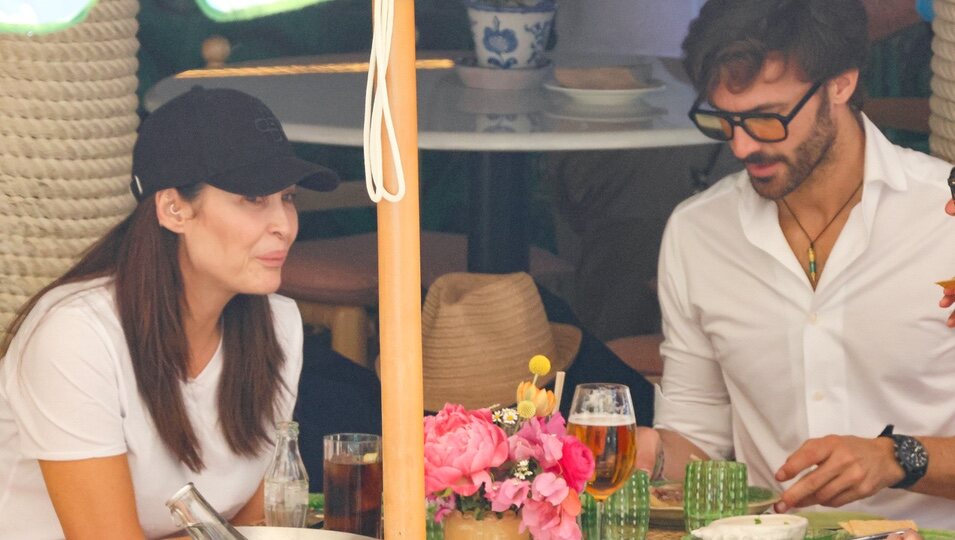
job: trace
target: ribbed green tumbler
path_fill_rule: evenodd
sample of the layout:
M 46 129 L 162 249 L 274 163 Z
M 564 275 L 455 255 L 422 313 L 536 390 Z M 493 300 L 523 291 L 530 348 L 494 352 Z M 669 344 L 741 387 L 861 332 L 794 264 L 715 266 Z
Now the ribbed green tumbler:
M 748 488 L 747 469 L 745 464 L 733 461 L 698 460 L 687 463 L 684 485 L 684 514 L 686 531 L 689 532 L 704 526 L 719 518 L 746 514 L 748 501 Z
M 632 474 L 625 484 L 605 501 L 602 523 L 602 535 L 597 535 L 593 529 L 596 525 L 596 504 L 593 498 L 585 493 L 581 494 L 582 510 L 580 522 L 585 538 L 600 538 L 604 540 L 644 540 L 648 529 L 649 511 L 649 484 L 648 475 L 641 469 Z

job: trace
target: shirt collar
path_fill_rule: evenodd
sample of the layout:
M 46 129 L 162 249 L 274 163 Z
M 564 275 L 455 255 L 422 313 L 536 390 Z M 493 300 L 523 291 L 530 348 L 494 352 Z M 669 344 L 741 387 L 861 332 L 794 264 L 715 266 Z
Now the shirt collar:
M 907 178 L 897 158 L 900 149 L 894 146 L 863 113 L 862 118 L 865 139 L 864 174 L 863 180 L 864 186 L 861 205 L 863 214 L 862 221 L 864 229 L 860 233 L 864 237 L 854 244 L 853 250 L 858 251 L 867 245 L 868 231 L 885 186 L 896 191 L 906 190 L 908 186 Z M 751 243 L 785 263 L 795 273 L 802 273 L 778 224 L 778 210 L 775 203 L 758 195 L 752 186 L 748 175 L 744 169 L 738 176 L 735 186 L 740 192 L 739 209 L 741 224 L 745 235 Z
M 897 155 L 901 150 L 889 141 L 874 123 L 869 120 L 864 114 L 860 113 L 863 121 L 864 133 L 866 139 L 864 163 L 864 184 L 870 184 L 874 182 L 880 182 L 897 191 L 905 191 L 908 187 L 908 181 Z

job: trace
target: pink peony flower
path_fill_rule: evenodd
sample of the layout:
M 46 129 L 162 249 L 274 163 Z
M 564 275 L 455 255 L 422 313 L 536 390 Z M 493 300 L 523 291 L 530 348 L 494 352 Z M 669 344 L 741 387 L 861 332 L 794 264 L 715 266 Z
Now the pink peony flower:
M 536 540 L 580 540 L 581 532 L 575 520 L 582 510 L 578 493 L 590 478 L 594 467 L 593 455 L 579 440 L 567 434 L 564 420 L 558 412 L 549 418 L 537 417 L 524 420 L 515 434 L 508 438 L 504 430 L 494 424 L 490 409 L 468 410 L 461 406 L 448 403 L 437 415 L 425 418 L 425 477 L 426 489 L 436 521 L 440 522 L 451 510 L 500 512 L 515 510 L 521 515 L 521 531 L 529 530 Z
M 545 501 L 554 506 L 559 506 L 567 496 L 570 489 L 564 479 L 553 473 L 544 472 L 538 475 L 534 478 L 531 487 L 531 499 L 538 501 Z
M 456 509 L 456 496 L 452 493 L 450 496 L 444 497 L 425 496 L 428 504 L 434 506 L 434 514 L 433 518 L 436 523 L 441 523 L 446 516 Z
M 575 492 L 568 490 L 568 509 L 564 505 L 554 506 L 547 502 L 530 499 L 526 502 L 521 512 L 521 531 L 529 530 L 535 540 L 580 540 L 582 535 L 579 527 L 576 522 L 576 515 L 568 511 L 573 509 L 575 500 L 578 514 L 580 503 Z
M 505 432 L 493 423 L 491 413 L 488 409 L 470 411 L 461 406 L 448 403 L 437 415 L 426 417 L 424 421 L 425 443 L 425 485 L 427 493 L 439 493 L 449 488 L 459 495 L 467 496 L 475 494 L 483 483 L 489 485 L 492 480 L 488 470 L 504 463 L 508 456 L 508 442 Z
M 554 413 L 548 421 L 543 424 L 543 429 L 546 433 L 558 436 L 564 436 L 566 433 L 566 424 L 564 419 L 559 411 Z
M 511 460 L 518 461 L 529 459 L 537 460 L 542 469 L 549 472 L 558 470 L 558 463 L 562 456 L 563 444 L 560 437 L 565 435 L 562 418 L 556 415 L 547 423 L 542 417 L 535 417 L 527 420 L 517 432 L 509 438 L 509 455 Z M 557 424 L 555 424 L 554 418 L 559 418 L 559 434 L 555 433 Z
M 582 491 L 593 474 L 595 465 L 593 454 L 590 449 L 575 437 L 566 435 L 561 439 L 563 444 L 562 455 L 559 461 L 559 466 L 561 475 L 570 487 L 578 493 Z
M 487 491 L 486 497 L 491 503 L 491 509 L 496 512 L 505 512 L 513 506 L 518 510 L 522 506 L 527 499 L 530 492 L 531 486 L 530 482 L 513 478 L 509 478 L 501 482 L 494 483 Z

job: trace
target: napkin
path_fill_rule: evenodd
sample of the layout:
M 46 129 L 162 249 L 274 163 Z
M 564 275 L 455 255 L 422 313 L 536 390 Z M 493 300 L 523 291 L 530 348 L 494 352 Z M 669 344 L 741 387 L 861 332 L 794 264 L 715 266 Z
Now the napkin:
M 853 536 L 863 536 L 905 529 L 919 530 L 916 524 L 913 520 L 850 520 L 843 522 L 839 522 L 839 525 Z

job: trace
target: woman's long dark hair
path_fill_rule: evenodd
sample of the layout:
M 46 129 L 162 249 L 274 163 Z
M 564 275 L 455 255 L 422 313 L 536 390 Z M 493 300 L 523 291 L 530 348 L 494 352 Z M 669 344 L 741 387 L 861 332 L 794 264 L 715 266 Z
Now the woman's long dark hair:
M 191 471 L 198 472 L 204 468 L 199 441 L 186 412 L 179 384 L 188 378 L 189 345 L 182 324 L 184 293 L 177 252 L 179 243 L 177 235 L 161 227 L 158 223 L 154 198 L 149 196 L 131 214 L 90 247 L 71 269 L 31 298 L 15 317 L 0 348 L 0 356 L 6 353 L 13 337 L 39 299 L 50 290 L 61 285 L 107 276 L 115 277 L 116 302 L 134 370 L 140 395 L 147 407 L 162 441 Z M 218 392 L 219 419 L 225 438 L 234 453 L 245 456 L 255 456 L 271 439 L 279 393 L 284 386 L 280 372 L 286 358 L 276 339 L 268 297 L 239 294 L 228 303 L 222 312 L 223 353 L 224 365 Z M 178 189 L 185 200 L 195 200 L 202 188 L 201 184 Z

